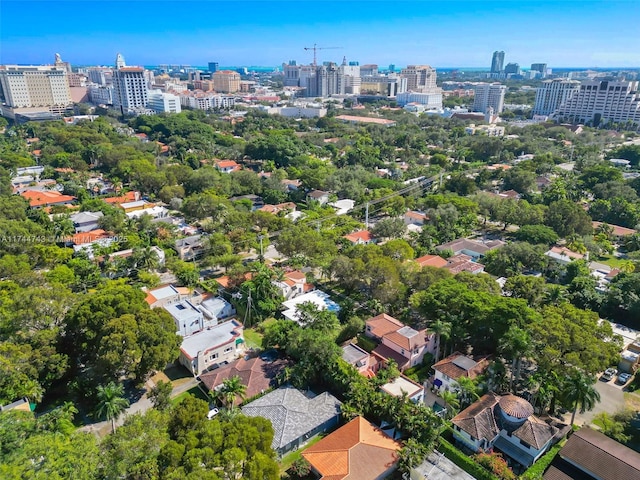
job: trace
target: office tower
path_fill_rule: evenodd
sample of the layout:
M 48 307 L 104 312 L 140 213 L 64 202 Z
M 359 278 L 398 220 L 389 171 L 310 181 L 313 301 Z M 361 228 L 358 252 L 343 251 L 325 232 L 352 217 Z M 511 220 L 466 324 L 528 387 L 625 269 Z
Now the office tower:
M 147 107 L 157 113 L 181 113 L 181 105 L 180 98 L 176 95 L 168 93 L 164 93 L 159 91 L 151 91 L 149 94 Z
M 282 63 L 283 75 L 283 86 L 299 86 L 300 76 L 300 67 L 296 65 L 292 60 L 287 64 Z
M 539 72 L 542 76 L 543 78 L 546 74 L 547 70 L 547 64 L 545 63 L 535 63 L 531 64 L 531 71 Z
M 580 82 L 575 80 L 561 79 L 554 79 L 543 81 L 542 86 L 537 89 L 533 111 L 534 115 L 543 115 L 547 116 L 552 114 L 572 96 L 580 89 Z
M 585 123 L 595 127 L 612 122 L 619 123 L 632 123 L 640 126 L 640 95 L 638 91 L 639 81 L 603 81 L 593 80 L 583 82 L 578 89 L 566 98 L 553 115 L 556 119 L 573 123 Z
M 498 114 L 502 112 L 504 107 L 504 98 L 507 88 L 506 86 L 499 83 L 494 83 L 490 84 L 486 83 L 482 83 L 475 86 L 475 94 L 474 98 L 473 111 L 485 113 L 488 113 L 490 108 L 492 109 L 493 113 Z
M 218 71 L 213 74 L 212 77 L 214 84 L 214 90 L 217 92 L 226 93 L 230 93 L 237 92 L 240 88 L 240 82 L 241 78 L 239 73 L 229 70 L 221 70 L 223 71 Z
M 390 64 L 388 68 L 390 74 L 391 73 L 395 73 L 395 64 Z
M 428 65 L 408 65 L 407 67 L 401 70 L 400 76 L 407 79 L 407 90 L 410 91 L 427 92 L 437 88 L 436 81 L 436 71 Z
M 391 97 L 395 97 L 399 94 L 406 92 L 407 90 L 406 86 L 407 82 L 406 78 L 394 76 L 385 76 L 377 75 L 373 76 L 361 77 L 361 84 L 360 89 L 362 94 L 371 95 L 382 95 Z
M 374 64 L 366 64 L 360 66 L 360 72 L 362 77 L 369 76 L 374 76 L 378 75 L 378 65 Z
M 113 94 L 114 88 L 112 85 L 108 86 L 96 85 L 89 85 L 88 90 L 89 98 L 91 102 L 95 105 L 113 105 Z
M 361 85 L 360 68 L 357 64 L 359 62 L 350 62 L 347 66 L 346 59 L 338 69 L 339 83 L 340 81 L 339 91 L 343 94 L 359 94 Z
M 219 63 L 217 62 L 209 62 L 208 65 L 208 69 L 210 73 L 214 73 L 218 71 L 219 69 Z
M 87 74 L 90 82 L 95 84 L 105 86 L 111 79 L 111 69 L 107 69 L 99 67 L 95 67 L 87 69 Z
M 60 66 L 34 66 L 4 65 L 0 68 L 0 85 L 4 103 L 1 107 L 3 116 L 15 119 L 15 114 L 23 113 L 40 112 L 62 113 L 72 105 L 72 100 L 67 75 L 67 70 Z
M 121 54 L 118 54 L 116 60 L 116 68 L 113 72 L 113 103 L 114 107 L 119 108 L 122 113 L 142 109 L 146 107 L 148 100 L 148 94 L 147 81 L 142 67 L 127 67 Z
M 504 51 L 494 51 L 492 59 L 491 69 L 491 73 L 502 73 L 504 64 L 505 52 Z
M 505 67 L 504 69 L 504 73 L 508 75 L 520 75 L 521 71 L 520 67 L 518 63 L 508 63 Z

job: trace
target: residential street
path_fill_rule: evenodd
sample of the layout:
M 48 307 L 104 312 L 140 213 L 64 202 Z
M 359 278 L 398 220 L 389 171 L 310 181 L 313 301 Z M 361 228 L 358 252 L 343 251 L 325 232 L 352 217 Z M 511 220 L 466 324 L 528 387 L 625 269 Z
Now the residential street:
M 609 382 L 605 382 L 598 380 L 595 385 L 601 397 L 601 401 L 596 405 L 594 409 L 583 414 L 577 413 L 575 419 L 575 424 L 580 426 L 590 423 L 596 415 L 602 412 L 606 412 L 612 414 L 625 407 L 624 393 L 621 386 L 614 384 L 614 379 Z M 568 424 L 571 420 L 571 411 L 562 417 Z

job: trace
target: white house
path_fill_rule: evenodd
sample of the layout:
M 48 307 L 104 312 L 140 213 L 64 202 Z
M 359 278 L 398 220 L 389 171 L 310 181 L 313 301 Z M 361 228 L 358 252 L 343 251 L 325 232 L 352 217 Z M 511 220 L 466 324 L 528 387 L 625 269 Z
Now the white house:
M 235 320 L 231 320 L 211 327 L 191 336 L 184 338 L 180 350 L 179 362 L 196 376 L 217 364 L 225 361 L 230 362 L 244 353 L 243 326 Z
M 466 377 L 473 379 L 484 372 L 489 363 L 489 357 L 485 356 L 474 359 L 464 355 L 459 352 L 456 352 L 451 355 L 441 360 L 433 365 L 435 373 L 433 378 L 430 383 L 438 392 L 455 390 L 457 387 L 457 380 L 462 377 Z
M 406 394 L 410 400 L 416 403 L 422 403 L 424 399 L 424 390 L 423 386 L 402 375 L 400 375 L 390 382 L 387 383 L 381 387 L 382 391 L 390 395 L 397 397 L 401 397 Z

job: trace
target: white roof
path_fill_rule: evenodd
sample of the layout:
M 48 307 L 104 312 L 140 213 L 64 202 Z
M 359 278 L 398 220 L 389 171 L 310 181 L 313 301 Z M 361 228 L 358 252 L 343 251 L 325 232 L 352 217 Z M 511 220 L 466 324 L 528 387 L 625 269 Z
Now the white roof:
M 321 310 L 328 309 L 334 311 L 339 311 L 339 306 L 331 300 L 328 294 L 319 290 L 315 290 L 295 297 L 282 303 L 282 306 L 286 309 L 282 313 L 287 318 L 291 320 L 297 321 L 298 317 L 297 310 L 297 306 L 303 303 L 309 302 L 314 304 Z
M 230 305 L 226 300 L 221 297 L 212 297 L 214 298 L 209 298 L 203 301 L 200 305 L 203 307 L 215 317 L 217 318 L 220 314 L 226 307 Z
M 179 295 L 179 292 L 171 285 L 166 286 L 153 289 L 149 290 L 149 293 L 153 295 L 157 300 L 161 300 L 175 295 Z
M 389 394 L 400 398 L 403 394 L 405 391 L 410 398 L 417 394 L 422 392 L 423 387 L 415 384 L 409 380 L 401 376 L 388 383 L 382 386 L 382 390 Z
M 127 212 L 126 215 L 130 218 L 136 218 L 146 214 L 155 217 L 161 216 L 166 213 L 168 214 L 168 209 L 162 206 L 154 206 L 154 207 L 142 209 L 143 210 L 136 210 L 131 212 Z M 133 203 L 138 203 L 136 202 L 130 202 Z
M 147 203 L 143 200 L 138 200 L 140 201 L 127 202 L 121 203 L 120 206 L 124 209 L 133 208 L 143 206 Z
M 338 210 L 337 215 L 345 214 L 351 210 L 352 210 L 355 204 L 355 201 L 350 199 L 342 199 L 344 200 L 339 200 L 335 202 L 328 204 Z
M 184 339 L 180 348 L 184 354 L 193 359 L 197 356 L 199 352 L 218 347 L 230 342 L 237 336 L 233 333 L 242 326 L 234 320 L 219 324 L 219 325 L 202 331 Z
M 164 305 L 164 307 L 172 316 L 177 322 L 190 324 L 202 318 L 202 313 L 198 310 L 188 301 L 185 300 L 180 302 L 172 304 Z

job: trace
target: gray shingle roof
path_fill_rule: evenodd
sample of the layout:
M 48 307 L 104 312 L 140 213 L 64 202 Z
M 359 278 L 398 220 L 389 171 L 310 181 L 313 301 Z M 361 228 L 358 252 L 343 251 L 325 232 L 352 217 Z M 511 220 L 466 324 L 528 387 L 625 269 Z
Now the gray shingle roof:
M 327 392 L 322 393 L 313 398 L 309 398 L 301 391 L 289 386 L 285 386 L 271 392 L 241 408 L 244 415 L 251 416 L 258 416 L 266 418 L 271 421 L 274 431 L 274 438 L 272 444 L 272 448 L 277 450 L 287 445 L 331 419 L 339 415 L 341 402 L 336 398 Z

